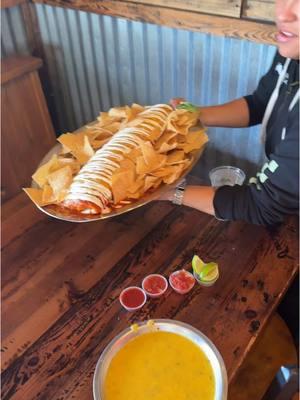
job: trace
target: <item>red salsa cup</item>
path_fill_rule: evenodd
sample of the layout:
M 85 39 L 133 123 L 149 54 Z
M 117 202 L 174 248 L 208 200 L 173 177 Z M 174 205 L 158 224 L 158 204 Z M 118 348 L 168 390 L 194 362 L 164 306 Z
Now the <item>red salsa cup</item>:
M 170 285 L 177 293 L 181 294 L 185 294 L 189 292 L 193 287 L 195 283 L 195 279 L 193 275 L 189 272 L 183 269 L 173 272 L 169 277 L 169 281 Z
M 139 287 L 133 286 L 127 288 L 122 291 L 119 297 L 119 300 L 122 306 L 128 311 L 135 311 L 143 307 L 146 302 L 147 297 L 145 292 L 144 291 L 144 290 Z
M 150 274 L 143 279 L 142 283 L 142 287 L 143 289 L 149 297 L 156 298 L 160 296 L 165 293 L 168 287 L 168 283 L 167 279 L 163 276 L 159 274 Z

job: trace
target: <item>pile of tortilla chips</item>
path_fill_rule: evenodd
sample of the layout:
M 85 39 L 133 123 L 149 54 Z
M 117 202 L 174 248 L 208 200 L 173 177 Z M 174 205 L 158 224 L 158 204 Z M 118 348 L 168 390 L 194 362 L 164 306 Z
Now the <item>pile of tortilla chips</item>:
M 171 184 L 184 174 L 185 170 L 193 163 L 195 156 L 208 140 L 204 127 L 198 125 L 199 117 L 198 112 L 191 112 L 178 108 L 171 113 L 165 130 L 146 141 L 141 141 L 140 146 L 127 153 L 125 157 L 120 163 L 120 168 L 112 175 L 111 189 L 113 196 L 113 203 L 108 210 L 120 207 L 140 198 L 147 192 L 155 189 L 162 184 Z M 126 127 L 135 125 L 139 114 L 147 108 L 134 103 L 132 106 L 113 108 L 106 112 L 101 113 L 96 122 L 83 128 L 79 133 L 70 133 L 62 134 L 58 139 L 62 146 L 59 154 L 54 154 L 49 161 L 40 167 L 32 176 L 33 180 L 39 188 L 30 188 L 24 189 L 33 202 L 40 206 L 62 203 L 72 182 L 74 176 L 78 173 L 80 169 L 94 154 L 99 149 L 112 138 L 115 133 Z

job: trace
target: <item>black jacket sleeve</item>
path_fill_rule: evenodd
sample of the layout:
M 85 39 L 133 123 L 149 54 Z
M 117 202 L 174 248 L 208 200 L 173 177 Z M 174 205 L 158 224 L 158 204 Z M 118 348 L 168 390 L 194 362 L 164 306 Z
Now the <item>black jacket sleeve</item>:
M 250 118 L 249 121 L 249 126 L 257 125 L 261 123 L 265 112 L 266 107 L 277 82 L 278 74 L 276 70 L 276 65 L 279 63 L 284 64 L 285 59 L 277 52 L 274 58 L 272 65 L 267 74 L 262 77 L 260 81 L 256 90 L 250 95 L 244 97 L 248 105 Z
M 225 220 L 244 220 L 251 223 L 263 225 L 272 225 L 282 222 L 285 214 L 297 214 L 298 210 L 299 188 L 299 143 L 298 139 L 299 121 L 295 118 L 289 129 L 289 133 L 286 138 L 277 147 L 261 170 L 253 180 L 255 182 L 242 186 L 224 186 L 219 188 L 215 194 L 213 203 L 216 217 Z

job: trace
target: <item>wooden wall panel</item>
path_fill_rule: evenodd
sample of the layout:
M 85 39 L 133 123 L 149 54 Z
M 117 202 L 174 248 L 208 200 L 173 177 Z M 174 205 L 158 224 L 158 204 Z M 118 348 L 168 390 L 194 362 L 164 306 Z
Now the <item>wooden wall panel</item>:
M 191 11 L 210 13 L 218 15 L 230 16 L 235 17 L 240 17 L 241 11 L 241 6 L 242 0 L 212 0 L 208 1 L 202 0 L 146 0 L 135 0 L 135 3 L 146 4 L 150 4 L 153 6 L 159 6 L 168 7 L 176 9 L 182 9 L 186 11 L 190 10 Z
M 1 8 L 8 8 L 16 6 L 21 4 L 24 3 L 28 2 L 28 0 L 2 0 L 0 3 Z
M 275 19 L 275 0 L 246 0 L 245 5 L 243 9 L 242 17 L 260 20 L 273 22 Z
M 46 153 L 55 143 L 55 136 L 40 83 L 36 68 L 42 63 L 38 60 L 31 57 L 14 57 L 9 60 L 2 61 L 1 84 L 1 97 L 2 109 L 1 132 L 2 157 L 1 164 L 1 193 L 2 201 L 5 201 L 21 191 L 22 187 L 27 186 L 31 183 L 31 176 L 42 158 Z

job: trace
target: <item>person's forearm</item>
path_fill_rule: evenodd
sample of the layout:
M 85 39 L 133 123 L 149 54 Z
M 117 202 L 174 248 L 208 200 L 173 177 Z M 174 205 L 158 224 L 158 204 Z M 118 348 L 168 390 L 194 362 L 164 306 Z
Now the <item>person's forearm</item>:
M 183 200 L 182 204 L 196 209 L 211 215 L 214 215 L 213 198 L 214 198 L 215 190 L 213 187 L 205 186 L 187 186 L 184 193 Z
M 245 127 L 249 125 L 249 111 L 247 103 L 244 98 L 240 98 L 231 102 L 216 106 L 200 107 L 200 119 L 202 123 L 206 126 L 225 127 Z

